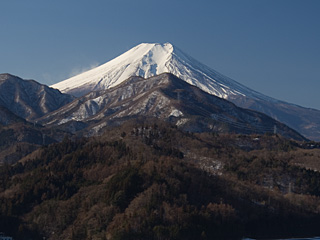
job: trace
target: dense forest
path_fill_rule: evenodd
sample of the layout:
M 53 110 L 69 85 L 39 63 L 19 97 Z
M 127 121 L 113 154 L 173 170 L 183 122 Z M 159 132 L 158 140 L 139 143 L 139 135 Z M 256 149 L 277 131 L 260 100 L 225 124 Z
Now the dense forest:
M 320 151 L 318 143 L 310 142 L 297 142 L 285 139 L 278 135 L 248 135 L 201 133 L 186 133 L 167 123 L 161 122 L 142 122 L 130 121 L 121 126 L 106 130 L 102 136 L 86 138 L 74 138 L 66 136 L 62 142 L 50 144 L 35 151 L 13 165 L 5 164 L 0 167 L 0 231 L 19 239 L 177 239 L 239 239 L 243 237 L 264 238 L 315 235 L 320 235 Z

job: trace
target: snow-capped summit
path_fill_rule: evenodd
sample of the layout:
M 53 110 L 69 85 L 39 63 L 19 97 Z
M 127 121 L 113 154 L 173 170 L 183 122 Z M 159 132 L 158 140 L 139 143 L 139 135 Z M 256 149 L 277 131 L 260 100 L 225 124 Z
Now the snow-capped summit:
M 173 45 L 169 43 L 160 44 L 158 43 L 142 43 L 131 49 L 114 59 L 100 66 L 90 70 L 53 85 L 51 87 L 56 88 L 63 92 L 79 96 L 83 95 L 93 90 L 97 90 L 108 89 L 117 85 L 132 76 L 139 76 L 147 78 L 164 73 L 171 73 L 192 85 L 194 85 L 209 93 L 219 97 L 227 99 L 229 96 L 238 95 L 248 96 L 259 99 L 267 97 L 250 89 L 219 73 L 213 70 L 189 56 Z

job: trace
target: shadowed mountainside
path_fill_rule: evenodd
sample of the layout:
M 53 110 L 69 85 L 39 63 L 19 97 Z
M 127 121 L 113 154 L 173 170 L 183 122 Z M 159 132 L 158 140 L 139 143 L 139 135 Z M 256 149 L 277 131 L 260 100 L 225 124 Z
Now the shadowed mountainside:
M 257 135 L 239 135 L 203 133 L 186 133 L 162 121 L 153 120 L 149 122 L 129 121 L 120 127 L 107 129 L 101 137 L 84 138 L 74 141 L 66 138 L 60 143 L 41 148 L 14 165 L 5 165 L 0 168 L 0 230 L 18 239 L 103 239 L 238 239 L 244 236 L 256 238 L 269 238 L 312 235 L 319 235 L 320 214 L 318 207 L 320 203 L 320 175 L 316 170 L 320 170 L 318 162 L 320 151 L 309 144 L 290 141 L 279 136 Z M 308 165 L 303 165 L 303 159 L 308 160 Z

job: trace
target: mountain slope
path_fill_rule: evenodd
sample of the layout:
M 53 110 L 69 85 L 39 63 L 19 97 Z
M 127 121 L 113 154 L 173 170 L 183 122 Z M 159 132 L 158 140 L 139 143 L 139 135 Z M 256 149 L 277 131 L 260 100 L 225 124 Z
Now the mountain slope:
M 101 91 L 92 92 L 53 112 L 43 117 L 38 122 L 49 125 L 55 125 L 72 124 L 82 122 L 91 126 L 91 133 L 95 134 L 111 122 L 115 122 L 134 117 L 153 117 L 163 119 L 175 123 L 178 127 L 188 131 L 195 132 L 209 131 L 218 132 L 259 133 L 273 132 L 276 125 L 278 133 L 291 138 L 302 140 L 305 139 L 296 132 L 264 114 L 249 110 L 240 108 L 225 100 L 209 94 L 196 87 L 189 84 L 173 75 L 168 73 L 167 73 L 145 79 L 140 77 L 132 77 L 113 88 Z
M 51 86 L 64 92 L 77 96 L 81 96 L 93 90 L 107 89 L 115 86 L 132 76 L 139 76 L 146 78 L 166 72 L 171 73 L 191 84 L 196 86 L 209 93 L 222 98 L 230 100 L 239 106 L 259 111 L 265 113 L 295 129 L 307 137 L 314 140 L 320 140 L 320 111 L 318 110 L 305 108 L 271 98 L 246 87 L 206 66 L 184 53 L 179 49 L 169 43 L 161 44 L 155 43 L 151 44 L 143 43 L 126 52 L 118 57 L 98 67 Z
M 0 74 L 0 105 L 8 109 L 12 112 L 18 116 L 27 120 L 33 120 L 59 108 L 60 107 L 72 101 L 74 97 L 70 95 L 64 94 L 57 90 L 41 84 L 35 81 L 31 80 L 24 80 L 18 77 L 8 74 Z
M 37 124 L 28 122 L 35 119 L 64 105 L 74 99 L 71 95 L 63 94 L 57 90 L 48 87 L 31 80 L 24 80 L 18 77 L 8 74 L 0 74 L 0 165 L 3 163 L 14 163 L 41 146 L 61 141 L 66 133 L 58 130 L 45 128 Z
M 261 100 L 253 100 L 247 97 L 241 96 L 233 96 L 227 99 L 240 107 L 252 109 L 264 113 L 296 130 L 311 140 L 320 141 L 320 111 L 316 109 L 309 108 L 305 108 L 294 104 L 287 103 L 282 101 L 272 102 Z
M 44 145 L 50 144 L 58 141 L 62 139 L 65 133 L 57 132 L 53 133 L 49 130 L 41 127 L 37 125 L 36 126 L 32 124 L 25 121 L 23 121 L 16 123 L 12 123 L 6 126 L 0 126 L 0 165 L 3 163 L 15 163 L 23 157 L 39 148 Z
M 264 135 L 257 138 L 241 135 L 189 134 L 161 121 L 149 123 L 127 121 L 124 125 L 107 130 L 101 137 L 83 138 L 74 141 L 66 138 L 60 143 L 43 147 L 16 164 L 0 166 L 0 231 L 4 231 L 16 239 L 50 240 L 63 239 L 175 239 L 179 240 L 210 239 L 241 239 L 245 236 L 255 239 L 276 239 L 303 236 L 319 236 L 320 215 L 319 211 L 320 197 L 319 149 L 303 149 L 298 142 L 290 141 L 281 137 Z M 311 170 L 306 170 L 310 165 L 303 164 L 310 161 L 318 165 Z
M 7 109 L 6 107 L 0 106 L 0 125 L 4 125 L 4 126 L 20 122 L 25 122 L 25 120 L 24 119 L 19 117 Z

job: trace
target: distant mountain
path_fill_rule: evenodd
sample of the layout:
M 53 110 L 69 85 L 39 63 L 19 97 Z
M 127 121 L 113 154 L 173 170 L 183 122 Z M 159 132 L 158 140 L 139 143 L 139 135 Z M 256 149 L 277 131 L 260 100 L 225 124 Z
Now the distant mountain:
M 64 105 L 72 101 L 74 98 L 73 96 L 66 94 L 62 94 L 59 90 L 51 88 L 45 85 L 39 83 L 33 80 L 24 80 L 16 76 L 8 74 L 0 74 L 0 106 L 4 107 L 9 110 L 16 115 L 27 120 L 33 120 L 59 108 Z
M 140 77 L 132 77 L 117 86 L 110 89 L 99 91 L 94 91 L 41 118 L 38 122 L 48 125 L 66 125 L 71 126 L 75 131 L 85 128 L 90 128 L 90 133 L 95 134 L 105 127 L 118 121 L 134 117 L 153 117 L 163 119 L 172 122 L 182 129 L 193 132 L 211 131 L 216 132 L 261 133 L 273 132 L 275 127 L 279 133 L 287 137 L 301 140 L 305 139 L 300 134 L 264 114 L 250 110 L 240 108 L 225 100 L 209 94 L 196 87 L 191 85 L 171 74 L 166 73 L 145 79 Z
M 247 108 L 262 112 L 283 123 L 294 129 L 309 139 L 317 141 L 320 141 L 320 111 L 316 109 L 309 108 L 305 108 L 294 104 L 287 103 L 282 101 L 272 102 L 261 100 L 254 100 L 248 97 L 242 96 L 231 96 L 228 100 L 243 108 Z
M 78 96 L 82 96 L 93 90 L 101 90 L 110 88 L 116 86 L 132 76 L 139 76 L 146 78 L 167 72 L 171 73 L 192 85 L 194 85 L 211 94 L 231 101 L 241 107 L 248 108 L 262 112 L 286 124 L 311 139 L 320 140 L 320 111 L 318 110 L 305 108 L 269 97 L 248 88 L 208 67 L 186 54 L 176 47 L 169 43 L 161 44 L 155 43 L 151 44 L 143 43 L 126 52 L 118 57 L 98 67 L 53 85 L 51 87 L 59 89 L 63 92 Z

